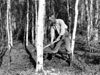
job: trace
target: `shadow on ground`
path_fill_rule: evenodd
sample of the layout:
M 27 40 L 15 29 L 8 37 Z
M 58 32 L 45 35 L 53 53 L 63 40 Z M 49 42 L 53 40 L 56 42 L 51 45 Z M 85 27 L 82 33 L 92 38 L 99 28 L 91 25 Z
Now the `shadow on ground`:
M 60 50 L 58 53 L 54 54 L 49 54 L 51 53 L 45 54 L 44 55 L 45 59 L 44 60 L 44 68 L 45 72 L 44 70 L 45 75 L 91 75 L 89 74 L 95 75 L 99 75 L 100 73 L 100 68 L 99 59 L 99 55 L 98 57 L 94 56 L 88 56 L 88 53 L 82 52 L 83 51 L 78 52 L 80 51 L 75 51 L 75 56 L 74 60 L 70 66 L 69 65 L 68 61 L 60 57 L 63 57 L 60 54 Z M 3 61 L 0 68 L 0 75 L 9 75 L 7 74 L 12 75 L 38 75 L 35 72 L 35 66 L 33 66 L 37 64 L 35 62 L 36 58 L 35 47 L 30 44 L 29 45 L 27 48 L 27 51 L 26 49 L 22 43 L 16 42 L 18 43 L 15 43 L 13 48 L 11 49 L 10 58 L 10 66 L 8 66 L 9 57 L 8 56 L 5 52 L 5 55 L 3 57 Z M 42 73 L 41 75 L 43 75 Z M 66 56 L 67 58 L 67 55 Z

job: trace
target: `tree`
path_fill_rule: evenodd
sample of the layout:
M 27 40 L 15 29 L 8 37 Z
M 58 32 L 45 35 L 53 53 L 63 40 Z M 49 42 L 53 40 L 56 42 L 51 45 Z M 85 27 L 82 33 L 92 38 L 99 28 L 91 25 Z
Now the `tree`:
M 35 39 L 34 38 L 34 28 L 35 30 L 34 25 L 34 9 L 32 4 L 32 42 L 34 45 L 35 40 L 34 42 Z
M 86 0 L 86 7 L 87 13 L 87 17 L 88 21 L 87 19 L 88 23 L 87 30 L 87 35 L 88 43 L 89 43 L 93 29 L 93 0 L 90 0 L 90 11 L 89 8 L 89 4 L 88 0 Z
M 90 35 L 90 24 L 91 24 L 90 20 L 91 22 L 90 17 L 89 6 L 88 7 L 88 3 L 89 5 L 88 0 L 85 1 L 86 6 L 87 16 L 87 20 L 88 24 L 87 25 L 87 38 L 89 43 Z
M 85 17 L 84 13 L 85 15 L 85 7 L 84 0 L 82 0 L 81 11 L 81 19 L 80 17 L 81 21 L 81 23 L 80 21 L 81 25 L 83 25 L 83 22 Z
M 90 40 L 93 29 L 93 0 L 89 0 L 91 1 L 90 8 L 90 26 L 88 27 L 90 27 L 88 31 L 90 32 L 88 32 L 89 34 L 89 38 L 90 36 L 89 40 Z
M 67 9 L 68 19 L 69 31 L 70 33 L 71 31 L 71 19 L 70 13 L 69 9 L 70 11 L 69 0 L 67 0 Z
M 11 46 L 13 45 L 12 40 L 13 42 L 12 37 L 12 32 L 11 19 L 11 11 L 10 13 L 11 7 L 11 0 L 7 0 L 7 32 L 8 44 L 8 52 L 7 50 L 8 57 L 8 61 L 9 59 L 7 66 L 8 64 L 8 69 L 10 66 L 10 54 Z
M 29 24 L 29 0 L 27 0 L 27 20 L 26 33 L 26 46 L 28 46 L 28 36 Z
M 11 1 L 9 0 L 7 0 L 7 30 L 8 42 L 8 47 L 9 51 L 12 45 L 13 45 L 12 40 L 12 32 L 11 27 L 12 29 L 11 24 L 11 12 L 10 14 L 11 6 Z
M 94 28 L 96 29 L 95 38 L 94 37 L 95 41 L 98 41 L 98 31 L 99 31 L 98 27 L 99 23 L 98 25 L 99 13 L 99 0 L 96 0 L 96 19 L 95 23 L 96 27 Z
M 35 35 L 37 32 L 37 18 L 38 20 L 37 15 L 38 17 L 37 11 L 38 13 L 37 8 L 37 0 L 35 0 Z M 37 35 L 35 38 L 35 42 L 37 37 Z M 35 45 L 36 45 L 36 44 L 35 43 Z
M 44 21 L 45 17 L 45 0 L 39 0 L 39 5 L 38 18 L 37 30 L 36 39 L 36 43 L 37 57 L 37 61 L 36 72 L 43 72 L 43 47 L 44 33 L 44 27 L 45 19 Z
M 72 60 L 74 56 L 74 50 L 75 42 L 75 38 L 77 26 L 78 13 L 78 6 L 79 0 L 76 0 L 75 9 L 75 16 L 74 23 L 74 27 L 72 37 L 72 39 L 71 44 L 72 42 L 71 46 L 72 56 Z

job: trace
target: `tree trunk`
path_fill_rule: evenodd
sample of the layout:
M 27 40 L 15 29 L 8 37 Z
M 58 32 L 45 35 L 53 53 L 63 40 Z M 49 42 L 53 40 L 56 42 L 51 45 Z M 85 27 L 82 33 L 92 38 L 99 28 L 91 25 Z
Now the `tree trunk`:
M 34 42 L 34 16 L 33 5 L 32 6 L 32 42 L 34 45 L 35 40 Z
M 6 53 L 7 57 L 8 61 L 7 59 L 7 64 L 6 64 L 9 70 L 10 66 L 10 56 L 11 46 L 13 45 L 12 40 L 12 32 L 11 28 L 12 30 L 11 23 L 11 11 L 10 13 L 11 7 L 11 0 L 7 0 L 7 33 L 8 45 L 8 49 Z
M 90 20 L 91 22 L 90 18 L 90 14 L 88 5 L 88 3 L 89 5 L 88 0 L 85 1 L 86 6 L 87 16 L 87 23 L 88 21 L 87 28 L 87 38 L 89 43 L 90 37 L 90 27 L 91 23 Z
M 0 5 L 0 24 L 1 26 L 0 26 L 1 33 L 2 34 L 0 38 L 1 39 L 1 42 L 3 40 L 3 30 L 2 30 L 3 28 L 1 21 L 3 19 L 1 18 L 1 5 Z M 0 3 L 1 4 L 1 3 Z
M 95 28 L 97 32 L 96 31 L 94 40 L 97 41 L 98 41 L 98 30 L 99 32 L 98 27 L 99 23 L 98 25 L 99 13 L 99 2 L 100 1 L 96 0 L 96 17 L 95 26 L 96 24 Z
M 28 36 L 29 24 L 29 0 L 27 0 L 27 20 L 26 33 L 26 46 L 28 46 Z
M 11 47 L 13 46 L 13 34 L 12 34 L 12 23 L 10 23 L 10 26 L 9 26 L 10 27 L 10 39 L 11 39 Z M 11 22 L 11 21 L 10 21 Z
M 35 0 L 35 34 L 37 34 L 37 18 L 38 20 L 37 15 L 38 17 L 37 10 L 37 0 Z M 35 35 L 35 42 L 36 42 L 37 35 L 36 37 Z M 37 44 L 35 44 L 35 45 L 36 45 Z
M 90 17 L 91 21 L 89 22 L 91 22 L 90 26 L 89 30 L 90 28 L 90 37 L 91 39 L 91 35 L 93 30 L 93 0 L 89 0 L 91 1 L 90 8 Z
M 71 19 L 69 9 L 70 8 L 69 4 L 69 0 L 67 0 L 67 8 L 68 20 L 69 29 L 69 33 L 71 33 Z
M 85 9 L 84 0 L 82 0 L 81 11 L 81 25 L 83 25 L 84 18 L 85 14 L 84 16 L 85 12 Z
M 72 59 L 73 61 L 74 54 L 74 50 L 75 42 L 75 38 L 77 26 L 78 14 L 78 6 L 79 0 L 76 0 L 75 9 L 75 14 L 74 27 L 72 36 L 72 40 L 71 44 L 72 42 L 71 47 L 72 55 Z
M 37 57 L 37 61 L 36 72 L 43 72 L 43 47 L 44 33 L 44 29 L 45 19 L 44 21 L 45 17 L 45 0 L 39 0 L 39 5 L 38 18 L 37 32 L 36 37 L 36 43 Z
M 8 0 L 7 1 L 7 32 L 8 44 L 8 50 L 10 50 L 12 44 L 11 41 L 12 41 L 11 38 L 11 29 L 10 31 L 11 25 L 11 16 L 10 9 L 11 11 L 11 6 L 10 2 L 12 1 Z

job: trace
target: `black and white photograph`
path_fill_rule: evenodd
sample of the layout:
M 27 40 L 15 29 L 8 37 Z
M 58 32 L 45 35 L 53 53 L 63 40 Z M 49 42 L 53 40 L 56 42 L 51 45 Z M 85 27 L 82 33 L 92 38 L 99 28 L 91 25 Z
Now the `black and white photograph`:
M 100 0 L 0 0 L 0 75 L 100 75 L 100 24 Z

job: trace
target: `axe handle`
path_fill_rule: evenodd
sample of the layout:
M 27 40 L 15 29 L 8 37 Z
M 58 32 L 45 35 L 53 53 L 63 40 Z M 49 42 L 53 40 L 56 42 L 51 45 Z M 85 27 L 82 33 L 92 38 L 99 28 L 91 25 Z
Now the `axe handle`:
M 47 45 L 42 49 L 44 49 L 55 43 L 59 41 L 60 40 L 55 40 L 54 42 Z

